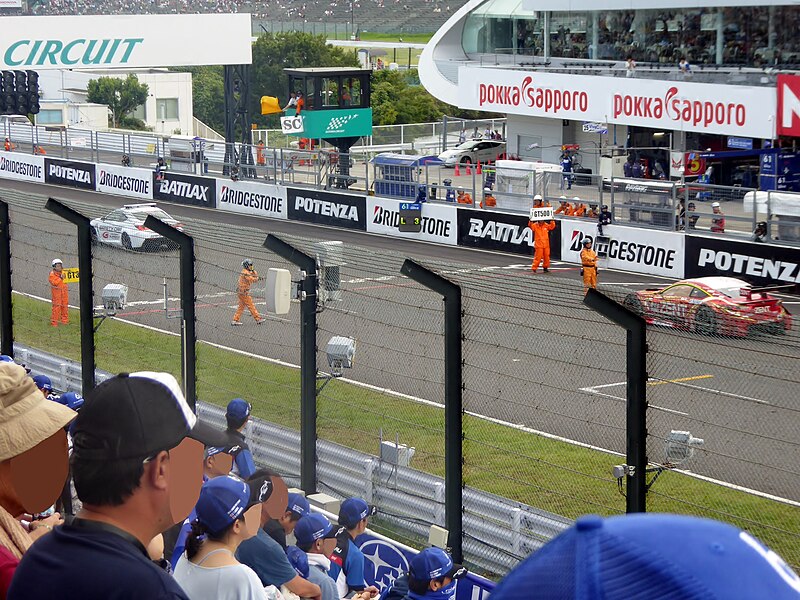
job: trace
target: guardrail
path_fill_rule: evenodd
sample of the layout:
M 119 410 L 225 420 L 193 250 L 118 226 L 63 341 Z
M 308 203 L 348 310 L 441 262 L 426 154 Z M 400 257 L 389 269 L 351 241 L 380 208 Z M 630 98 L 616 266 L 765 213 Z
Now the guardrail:
M 410 468 L 389 463 L 375 456 L 353 450 L 327 441 L 319 440 L 317 444 L 319 483 L 339 498 L 360 496 L 381 506 L 381 518 L 390 522 L 400 532 L 426 539 L 430 523 L 444 526 L 444 479 Z M 516 565 L 518 561 L 537 549 L 572 524 L 569 519 L 469 487 L 464 489 L 464 547 L 478 567 L 494 573 L 505 573 Z M 256 462 L 266 464 L 280 472 L 289 485 L 298 485 L 300 468 L 300 433 L 254 418 L 248 424 L 244 432 Z M 51 378 L 56 389 L 64 391 L 81 389 L 81 364 L 57 355 L 14 343 L 15 357 L 36 374 L 44 374 Z M 224 408 L 203 402 L 197 402 L 198 414 L 210 423 L 222 429 L 226 426 Z M 99 383 L 113 375 L 97 369 L 96 379 Z M 502 552 L 487 552 L 489 546 Z

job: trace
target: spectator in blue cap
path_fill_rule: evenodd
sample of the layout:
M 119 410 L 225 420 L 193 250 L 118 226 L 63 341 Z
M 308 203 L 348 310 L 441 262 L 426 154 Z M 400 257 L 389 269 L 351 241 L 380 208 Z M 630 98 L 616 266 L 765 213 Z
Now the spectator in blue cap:
M 800 579 L 779 556 L 749 534 L 733 526 L 712 520 L 680 515 L 658 514 L 633 514 L 604 519 L 594 515 L 579 518 L 574 525 L 523 561 L 504 578 L 492 594 L 492 600 L 526 600 L 539 598 L 550 600 L 596 599 L 611 600 L 645 599 L 718 600 L 745 599 L 796 600 L 800 597 Z
M 309 579 L 309 563 L 306 554 L 296 546 L 290 546 L 286 548 L 286 554 L 290 564 L 299 576 L 305 579 Z
M 235 441 L 235 445 L 231 449 L 230 453 L 234 456 L 233 473 L 244 479 L 249 478 L 256 470 L 253 458 L 242 432 L 250 417 L 252 408 L 250 403 L 240 398 L 235 398 L 229 402 L 226 410 L 227 432 L 231 440 Z
M 309 567 L 307 579 L 320 587 L 322 595 L 320 600 L 340 600 L 336 584 L 328 573 L 331 563 L 328 557 L 336 545 L 336 530 L 327 518 L 323 515 L 315 513 L 308 513 L 297 522 L 294 532 L 298 549 L 305 553 Z M 356 594 L 355 600 L 369 600 L 369 592 L 364 592 L 365 596 Z
M 294 493 L 288 494 L 288 502 L 286 510 L 283 515 L 276 519 L 271 519 L 265 524 L 264 529 L 271 537 L 281 545 L 284 550 L 287 548 L 286 537 L 294 531 L 296 524 L 300 518 L 309 513 L 310 509 L 308 501 L 302 494 Z
M 331 564 L 329 575 L 336 581 L 339 594 L 341 598 L 348 597 L 353 591 L 358 593 L 369 591 L 371 596 L 377 595 L 378 591 L 375 586 L 367 586 L 364 575 L 364 556 L 360 549 L 355 543 L 355 539 L 366 531 L 369 517 L 376 513 L 376 507 L 369 504 L 361 498 L 349 498 L 342 502 L 339 513 L 338 522 L 341 528 L 337 534 L 337 543 L 330 556 Z
M 186 551 L 177 564 L 174 576 L 190 600 L 246 599 L 253 600 L 264 598 L 263 586 L 255 572 L 249 567 L 238 562 L 234 554 L 242 542 L 256 534 L 261 511 L 260 504 L 268 499 L 273 490 L 271 480 L 264 478 L 247 483 L 234 476 L 227 475 L 212 479 L 203 485 L 195 510 L 197 516 L 187 541 Z M 252 515 L 248 512 L 251 507 L 255 507 Z
M 53 389 L 51 380 L 48 376 L 44 375 L 37 375 L 32 378 L 37 387 L 47 399 L 50 399 Z

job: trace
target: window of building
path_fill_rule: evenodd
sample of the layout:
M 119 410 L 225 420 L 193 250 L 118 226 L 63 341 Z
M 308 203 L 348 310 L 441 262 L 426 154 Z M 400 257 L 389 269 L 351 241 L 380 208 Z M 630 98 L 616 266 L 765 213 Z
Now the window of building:
M 59 125 L 64 124 L 62 109 L 41 109 L 36 118 L 37 124 L 46 125 Z
M 179 120 L 179 104 L 177 98 L 161 98 L 156 100 L 156 104 L 157 120 Z

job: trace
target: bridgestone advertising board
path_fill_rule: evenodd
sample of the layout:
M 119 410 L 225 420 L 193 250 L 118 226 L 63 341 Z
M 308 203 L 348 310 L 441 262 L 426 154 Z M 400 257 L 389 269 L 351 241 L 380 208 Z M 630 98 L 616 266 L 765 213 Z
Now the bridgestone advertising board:
M 528 227 L 529 220 L 527 215 L 513 214 L 473 209 L 458 208 L 458 245 L 468 247 L 512 253 L 532 256 L 534 245 L 533 231 Z M 549 235 L 550 239 L 551 259 L 559 259 L 561 255 L 560 231 L 561 227 L 560 221 L 556 219 L 556 227 Z
M 0 178 L 43 183 L 45 180 L 45 166 L 44 157 L 40 156 L 34 156 L 9 152 L 0 152 Z
M 607 256 L 600 261 L 600 268 L 605 267 L 640 273 L 645 273 L 682 279 L 684 275 L 685 234 L 615 225 L 610 225 L 603 228 L 604 236 L 608 238 L 609 242 L 593 245 L 594 250 Z M 561 259 L 568 262 L 579 263 L 583 240 L 587 237 L 594 241 L 597 235 L 597 223 L 593 220 L 584 222 L 572 219 L 563 219 L 561 223 Z
M 153 196 L 155 200 L 160 200 L 211 208 L 216 207 L 216 180 L 212 178 L 207 178 L 170 172 L 164 172 L 163 180 L 157 181 L 155 173 L 151 173 L 154 184 Z
M 288 219 L 358 230 L 366 231 L 366 198 L 362 195 L 353 195 L 298 188 L 287 188 Z
M 116 195 L 140 199 L 153 200 L 153 171 L 148 169 L 142 169 L 102 164 L 97 164 L 96 169 L 96 191 Z
M 770 244 L 743 242 L 697 236 L 687 236 L 686 244 L 685 271 L 687 277 L 718 276 L 726 276 L 742 279 L 752 284 L 762 286 L 800 284 L 800 248 L 787 247 Z
M 49 158 L 45 157 L 45 182 L 47 183 L 89 190 L 95 190 L 95 164 Z
M 422 205 L 422 219 L 420 232 L 399 232 L 399 226 L 400 220 L 399 207 L 401 200 L 376 197 L 367 197 L 367 231 L 389 236 L 434 242 L 449 245 L 457 245 L 457 210 L 455 206 L 442 205 L 426 203 Z
M 287 219 L 287 195 L 285 187 L 262 183 L 246 182 L 233 182 L 228 179 L 216 179 L 217 207 L 221 211 L 282 219 Z

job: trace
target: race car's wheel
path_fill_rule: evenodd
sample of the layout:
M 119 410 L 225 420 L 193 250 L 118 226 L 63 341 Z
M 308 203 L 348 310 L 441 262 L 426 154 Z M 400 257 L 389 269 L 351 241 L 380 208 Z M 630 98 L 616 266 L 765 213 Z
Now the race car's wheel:
M 695 316 L 695 331 L 700 334 L 705 335 L 714 335 L 717 331 L 717 318 L 714 312 L 707 307 L 704 306 L 699 308 Z
M 465 166 L 472 163 L 471 158 L 468 156 L 464 156 L 460 161 L 461 165 L 464 166 Z
M 624 306 L 633 312 L 639 315 L 643 315 L 643 309 L 642 304 L 639 298 L 634 294 L 628 294 L 624 300 Z
M 125 249 L 130 250 L 132 249 L 132 244 L 129 235 L 126 233 L 122 233 L 121 240 L 122 245 Z

